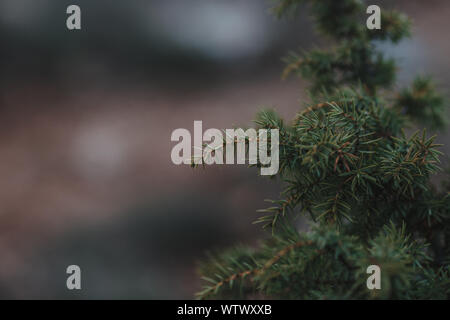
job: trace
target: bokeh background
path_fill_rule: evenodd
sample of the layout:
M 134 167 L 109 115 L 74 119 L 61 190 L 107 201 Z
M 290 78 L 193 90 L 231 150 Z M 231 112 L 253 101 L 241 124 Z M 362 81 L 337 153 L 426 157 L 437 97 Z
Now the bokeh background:
M 116 1 L 98 0 L 0 0 L 0 298 L 17 299 L 104 299 L 108 298 L 143 299 L 193 298 L 200 285 L 195 266 L 208 250 L 216 250 L 239 243 L 255 245 L 264 234 L 253 222 L 258 216 L 256 210 L 266 207 L 265 198 L 277 198 L 281 182 L 258 176 L 257 170 L 239 166 L 218 166 L 201 169 L 173 165 L 170 158 L 172 131 L 177 128 L 193 129 L 193 120 L 203 120 L 204 129 L 251 125 L 254 115 L 263 107 L 273 107 L 288 121 L 307 102 L 306 83 L 297 79 L 281 80 L 282 58 L 290 50 L 330 44 L 317 36 L 304 9 L 295 20 L 278 21 L 269 12 L 271 0 L 173 0 L 161 1 L 139 0 Z M 445 0 L 376 1 L 382 8 L 396 6 L 414 19 L 413 38 L 401 42 L 398 46 L 382 45 L 389 54 L 401 59 L 397 87 L 404 87 L 418 72 L 433 75 L 441 91 L 448 95 L 450 75 L 450 21 L 450 2 Z M 66 287 L 66 267 L 72 264 L 80 265 L 82 272 L 82 291 L 69 291 Z M 82 9 L 82 31 L 66 30 L 66 7 L 77 3 Z M 450 134 L 444 131 L 439 138 L 445 153 L 450 155 Z

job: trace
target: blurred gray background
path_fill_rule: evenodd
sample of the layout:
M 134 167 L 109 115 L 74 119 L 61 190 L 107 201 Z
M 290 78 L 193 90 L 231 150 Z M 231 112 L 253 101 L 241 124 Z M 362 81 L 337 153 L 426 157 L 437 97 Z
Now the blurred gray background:
M 239 166 L 215 166 L 194 170 L 187 166 L 174 166 L 170 158 L 172 131 L 177 128 L 193 129 L 193 120 L 203 120 L 204 129 L 251 125 L 254 115 L 263 107 L 273 107 L 288 121 L 306 102 L 306 83 L 297 79 L 281 81 L 282 59 L 289 50 L 329 44 L 314 33 L 307 11 L 302 10 L 296 20 L 278 21 L 268 12 L 272 1 L 254 0 L 205 0 L 129 1 L 0 0 L 0 298 L 131 299 L 193 298 L 200 285 L 195 266 L 208 250 L 216 250 L 238 243 L 253 245 L 264 235 L 259 226 L 251 224 L 258 216 L 255 210 L 267 207 L 264 198 L 277 198 L 281 183 L 258 176 L 257 170 Z M 398 7 L 414 19 L 413 38 L 395 46 L 383 45 L 390 55 L 400 58 L 398 88 L 404 87 L 418 73 L 433 74 L 441 90 L 448 95 L 450 75 L 450 55 L 449 30 L 450 2 L 445 0 L 399 1 L 378 1 L 382 7 Z M 82 31 L 66 30 L 66 7 L 77 3 L 82 9 Z M 82 271 L 82 291 L 66 290 L 66 266 L 78 264 Z M 439 141 L 444 143 L 450 140 L 449 132 L 440 133 Z M 442 150 L 449 155 L 448 144 Z

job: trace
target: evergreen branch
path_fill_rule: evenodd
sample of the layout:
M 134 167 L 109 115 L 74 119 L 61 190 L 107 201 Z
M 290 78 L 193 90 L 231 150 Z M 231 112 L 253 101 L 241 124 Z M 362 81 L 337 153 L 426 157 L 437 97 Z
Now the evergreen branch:
M 269 200 L 274 206 L 261 211 L 267 213 L 256 221 L 272 228 L 272 237 L 260 248 L 251 254 L 240 251 L 224 254 L 201 272 L 211 284 L 198 296 L 203 297 L 243 297 L 255 293 L 270 297 L 299 299 L 326 298 L 350 299 L 391 298 L 395 299 L 450 298 L 450 175 L 440 191 L 430 181 L 433 174 L 439 172 L 440 144 L 435 143 L 435 136 L 427 137 L 426 132 L 417 132 L 408 139 L 403 131 L 408 119 L 417 120 L 437 128 L 444 128 L 446 116 L 445 102 L 428 78 L 418 77 L 410 88 L 401 91 L 390 106 L 380 95 L 380 88 L 391 89 L 396 73 L 395 60 L 385 58 L 372 41 L 376 40 L 397 42 L 409 35 L 410 19 L 395 11 L 382 11 L 382 30 L 369 30 L 357 20 L 366 13 L 360 0 L 278 0 L 275 12 L 279 17 L 296 11 L 300 4 L 309 4 L 319 31 L 336 41 L 336 47 L 289 54 L 283 77 L 295 73 L 311 81 L 312 102 L 297 114 L 291 125 L 286 125 L 274 111 L 261 111 L 254 122 L 259 128 L 279 129 L 280 142 L 279 159 L 280 169 L 278 173 L 285 185 L 279 200 Z M 366 285 L 366 267 L 372 264 L 380 265 L 382 290 L 368 291 Z M 295 209 L 310 216 L 316 225 L 304 235 L 298 235 L 293 214 Z M 240 283 L 240 292 L 233 284 Z

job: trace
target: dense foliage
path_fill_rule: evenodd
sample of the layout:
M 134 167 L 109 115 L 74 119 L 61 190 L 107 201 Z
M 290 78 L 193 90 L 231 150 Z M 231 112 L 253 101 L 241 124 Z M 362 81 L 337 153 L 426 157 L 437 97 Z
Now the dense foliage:
M 357 0 L 279 0 L 274 10 L 279 17 L 294 13 L 299 6 L 309 6 L 319 31 L 333 42 L 333 47 L 288 55 L 285 76 L 295 73 L 311 81 L 312 102 L 300 112 L 290 125 L 286 124 L 272 111 L 261 111 L 256 121 L 258 127 L 280 129 L 280 169 L 278 175 L 286 183 L 281 199 L 273 201 L 270 208 L 263 210 L 259 221 L 272 235 L 257 248 L 238 247 L 210 257 L 200 268 L 205 284 L 198 298 L 240 298 L 263 297 L 287 299 L 446 299 L 450 298 L 450 178 L 440 186 L 433 185 L 429 178 L 439 171 L 439 145 L 434 143 L 435 137 L 428 137 L 424 128 L 408 138 L 402 130 L 414 122 L 436 128 L 444 128 L 447 118 L 444 100 L 436 92 L 430 78 L 418 77 L 411 86 L 398 93 L 390 91 L 395 81 L 396 67 L 394 60 L 386 58 L 376 45 L 381 41 L 397 42 L 409 35 L 410 19 L 395 11 L 382 10 L 382 30 L 368 30 L 365 24 L 367 4 Z M 378 265 L 381 269 L 381 289 L 369 290 L 366 285 L 368 265 Z M 301 213 L 312 220 L 309 232 L 299 232 L 296 219 Z

